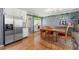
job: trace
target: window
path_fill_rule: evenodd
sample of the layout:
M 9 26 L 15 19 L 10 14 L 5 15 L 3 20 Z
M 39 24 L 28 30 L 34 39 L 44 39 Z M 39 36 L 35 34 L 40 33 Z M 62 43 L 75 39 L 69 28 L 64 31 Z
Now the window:
M 34 25 L 41 25 L 41 17 L 34 17 Z

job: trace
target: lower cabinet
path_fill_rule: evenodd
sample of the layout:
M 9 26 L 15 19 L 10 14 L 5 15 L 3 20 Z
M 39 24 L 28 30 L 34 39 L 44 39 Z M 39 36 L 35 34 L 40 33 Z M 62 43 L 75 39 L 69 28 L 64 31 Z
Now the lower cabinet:
M 23 28 L 23 37 L 27 37 L 29 34 L 28 28 Z

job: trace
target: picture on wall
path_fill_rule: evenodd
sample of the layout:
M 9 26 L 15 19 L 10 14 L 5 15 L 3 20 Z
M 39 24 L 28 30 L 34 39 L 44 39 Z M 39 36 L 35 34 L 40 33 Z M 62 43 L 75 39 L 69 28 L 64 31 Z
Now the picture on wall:
M 60 20 L 60 25 L 66 25 L 66 20 Z

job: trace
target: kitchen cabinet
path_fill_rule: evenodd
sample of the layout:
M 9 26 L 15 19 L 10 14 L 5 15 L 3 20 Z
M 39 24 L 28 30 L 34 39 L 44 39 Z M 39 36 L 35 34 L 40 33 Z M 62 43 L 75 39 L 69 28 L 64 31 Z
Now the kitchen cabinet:
M 27 37 L 29 34 L 28 28 L 23 28 L 23 37 Z

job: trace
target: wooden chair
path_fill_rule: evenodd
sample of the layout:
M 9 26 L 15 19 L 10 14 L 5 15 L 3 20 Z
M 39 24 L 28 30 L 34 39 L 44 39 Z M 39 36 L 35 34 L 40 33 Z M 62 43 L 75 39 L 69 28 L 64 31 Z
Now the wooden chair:
M 65 32 L 58 32 L 58 36 L 59 38 L 63 37 L 65 39 L 65 43 L 68 38 L 68 34 L 69 26 L 67 26 Z
M 50 41 L 51 43 L 53 39 L 53 36 L 54 32 L 50 30 L 47 30 L 45 34 L 46 34 L 45 38 L 46 36 L 46 40 Z

